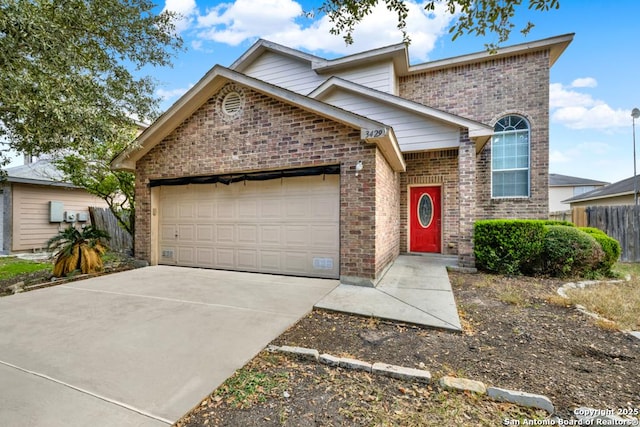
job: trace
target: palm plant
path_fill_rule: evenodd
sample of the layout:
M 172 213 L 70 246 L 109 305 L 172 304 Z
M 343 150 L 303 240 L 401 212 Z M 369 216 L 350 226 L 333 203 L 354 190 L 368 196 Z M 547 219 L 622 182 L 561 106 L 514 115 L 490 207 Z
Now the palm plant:
M 80 270 L 84 274 L 97 272 L 102 270 L 103 266 L 102 256 L 108 248 L 103 240 L 111 238 L 108 233 L 92 226 L 88 226 L 84 227 L 80 230 L 71 225 L 47 241 L 48 249 L 54 253 L 55 261 L 53 275 L 57 277 L 63 277 L 76 270 Z

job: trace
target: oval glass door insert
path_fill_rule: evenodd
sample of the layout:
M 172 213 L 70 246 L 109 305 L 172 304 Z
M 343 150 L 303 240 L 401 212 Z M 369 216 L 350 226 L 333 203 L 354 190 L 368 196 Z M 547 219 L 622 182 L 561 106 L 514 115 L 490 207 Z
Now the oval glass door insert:
M 424 229 L 430 226 L 433 219 L 433 203 L 432 199 L 430 195 L 425 193 L 421 195 L 417 205 L 417 214 L 418 220 L 420 224 Z

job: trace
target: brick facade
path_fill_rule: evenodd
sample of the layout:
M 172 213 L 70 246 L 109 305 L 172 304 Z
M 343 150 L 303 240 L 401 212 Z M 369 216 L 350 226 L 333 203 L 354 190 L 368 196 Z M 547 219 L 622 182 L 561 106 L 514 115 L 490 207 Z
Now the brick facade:
M 461 133 L 458 164 L 459 182 L 459 235 L 458 256 L 459 264 L 463 267 L 475 267 L 475 257 L 473 251 L 473 226 L 476 219 L 477 202 L 476 193 L 477 183 L 476 179 L 477 175 L 476 170 L 476 148 L 474 143 L 469 139 L 466 131 Z
M 376 210 L 375 214 L 376 222 L 376 276 L 398 256 L 400 251 L 400 174 L 394 172 L 380 151 L 377 151 L 376 160 Z
M 236 119 L 229 119 L 219 109 L 219 97 L 214 96 L 136 163 L 136 228 L 135 251 L 138 258 L 149 260 L 151 255 L 151 193 L 148 180 L 154 179 L 281 169 L 322 165 L 340 165 L 340 224 L 340 276 L 357 280 L 372 281 L 399 250 L 392 239 L 388 242 L 376 237 L 376 221 L 380 220 L 380 235 L 389 236 L 397 225 L 397 199 L 391 193 L 397 186 L 397 179 L 374 145 L 361 140 L 359 131 L 245 88 L 239 88 L 243 92 L 245 108 Z M 364 168 L 355 177 L 355 163 L 362 160 Z M 375 190 L 378 180 L 380 191 Z M 377 212 L 376 199 L 380 202 Z
M 472 265 L 472 248 L 467 246 L 470 242 L 473 221 L 482 218 L 546 218 L 548 211 L 548 160 L 549 140 L 548 130 L 549 78 L 549 50 L 483 61 L 401 77 L 399 81 L 400 96 L 435 108 L 492 126 L 505 115 L 516 114 L 526 118 L 530 125 L 530 198 L 491 199 L 491 142 L 487 143 L 478 155 L 469 151 L 464 153 L 475 156 L 475 165 L 462 160 L 462 149 L 472 149 L 464 132 L 461 136 L 460 160 L 457 166 L 451 161 L 449 176 L 443 177 L 442 166 L 439 162 L 425 162 L 416 158 L 414 154 L 404 155 L 410 167 L 402 178 L 401 188 L 406 192 L 406 183 L 416 179 L 426 182 L 443 182 L 444 253 L 455 252 L 448 245 L 457 240 L 459 254 L 460 263 Z M 401 227 L 404 233 L 401 242 L 402 251 L 406 249 L 406 197 L 401 197 L 403 223 Z M 471 188 L 465 180 L 455 182 L 452 173 L 464 174 L 473 170 L 473 184 Z M 458 192 L 461 211 L 456 211 L 454 197 L 450 192 Z M 430 154 L 433 158 L 446 156 L 445 152 Z M 473 215 L 466 215 L 472 207 Z
M 241 86 L 234 87 L 242 93 L 244 106 L 238 114 L 230 116 L 221 111 L 222 95 L 230 92 L 229 84 L 212 97 L 136 163 L 136 256 L 145 259 L 151 258 L 151 191 L 148 184 L 151 179 L 246 172 L 340 164 L 340 276 L 345 283 L 372 284 L 400 252 L 408 252 L 408 189 L 415 185 L 436 185 L 442 187 L 442 253 L 457 254 L 462 265 L 470 267 L 474 264 L 472 238 L 474 221 L 480 218 L 545 218 L 548 211 L 548 152 L 549 50 L 498 58 L 489 58 L 472 63 L 398 77 L 399 96 L 437 109 L 492 126 L 505 115 L 517 114 L 526 118 L 530 125 L 530 198 L 491 199 L 491 142 L 487 143 L 478 154 L 466 128 L 460 129 L 460 148 L 404 154 L 407 170 L 403 173 L 395 173 L 376 146 L 361 140 L 360 131 Z M 363 168 L 356 177 L 355 164 L 362 160 Z
M 407 252 L 409 248 L 408 233 L 409 216 L 408 207 L 408 187 L 422 185 L 426 186 L 437 185 L 442 187 L 442 230 L 443 234 L 442 245 L 442 254 L 457 254 L 457 248 L 459 237 L 458 175 L 458 150 L 446 150 L 424 152 L 408 153 L 404 155 L 407 166 L 406 173 L 402 173 L 400 177 L 400 213 L 402 220 L 402 225 L 400 229 L 400 247 L 402 252 Z

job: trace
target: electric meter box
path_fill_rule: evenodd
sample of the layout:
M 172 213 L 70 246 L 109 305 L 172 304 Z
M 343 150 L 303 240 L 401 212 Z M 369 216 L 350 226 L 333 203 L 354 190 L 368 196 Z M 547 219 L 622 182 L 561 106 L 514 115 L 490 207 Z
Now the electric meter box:
M 56 223 L 64 222 L 64 203 L 57 201 L 49 201 L 50 213 L 50 222 L 58 222 Z

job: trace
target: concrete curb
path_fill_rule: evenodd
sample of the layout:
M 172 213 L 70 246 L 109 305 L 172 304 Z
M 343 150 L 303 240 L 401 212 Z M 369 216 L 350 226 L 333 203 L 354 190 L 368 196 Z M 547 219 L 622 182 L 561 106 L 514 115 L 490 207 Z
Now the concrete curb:
M 430 372 L 426 370 L 405 367 L 377 362 L 373 364 L 355 359 L 337 357 L 326 353 L 316 357 L 318 350 L 299 347 L 284 346 L 280 347 L 271 345 L 266 350 L 270 352 L 279 352 L 306 360 L 316 361 L 331 367 L 341 367 L 347 369 L 358 370 L 403 380 L 420 382 L 426 384 L 431 382 L 432 377 Z M 546 396 L 492 387 L 487 387 L 483 382 L 461 378 L 445 376 L 441 378 L 439 383 L 442 388 L 453 391 L 466 391 L 482 395 L 486 395 L 493 400 L 512 403 L 517 405 L 545 410 L 550 414 L 554 413 L 555 408 L 550 399 Z
M 595 280 L 565 283 L 564 285 L 557 289 L 557 294 L 563 298 L 568 299 L 567 291 L 575 289 L 584 289 L 589 286 L 602 283 L 609 284 L 621 283 L 630 280 L 629 275 L 625 280 L 621 280 L 599 281 Z M 582 305 L 577 304 L 573 306 L 581 313 L 596 320 L 605 322 L 614 323 L 614 322 L 595 313 L 589 311 Z M 640 331 L 633 331 L 623 330 L 622 332 L 635 338 L 640 339 Z

